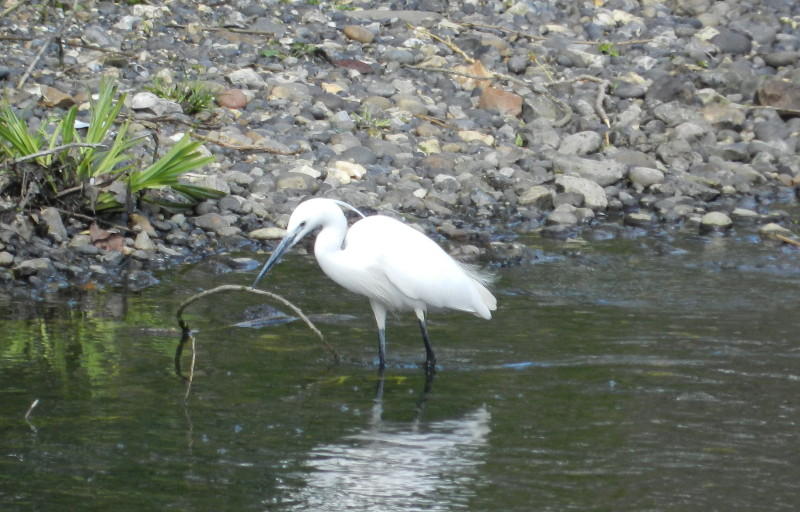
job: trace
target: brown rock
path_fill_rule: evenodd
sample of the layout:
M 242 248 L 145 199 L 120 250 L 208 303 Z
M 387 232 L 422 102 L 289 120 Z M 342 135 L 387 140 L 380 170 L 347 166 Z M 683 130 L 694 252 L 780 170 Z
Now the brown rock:
M 343 30 L 345 36 L 350 39 L 363 43 L 371 43 L 374 38 L 374 34 L 369 30 L 361 26 L 357 25 L 346 25 Z
M 41 94 L 41 102 L 45 107 L 58 108 L 67 108 L 73 106 L 76 102 L 72 96 L 55 88 L 47 86 L 41 86 L 40 90 Z
M 484 89 L 478 104 L 479 108 L 487 110 L 496 110 L 504 114 L 512 115 L 516 117 L 520 115 L 522 111 L 523 100 L 522 97 L 514 93 L 490 86 Z
M 462 65 L 456 66 L 452 69 L 458 73 L 464 73 L 471 76 L 484 77 L 491 77 L 492 73 L 483 66 L 482 62 L 478 60 L 469 65 Z M 465 90 L 472 90 L 476 88 L 484 88 L 489 85 L 489 81 L 485 80 L 481 80 L 461 75 L 455 75 L 454 80 L 462 86 Z
M 217 101 L 220 106 L 232 109 L 240 109 L 245 107 L 248 102 L 246 95 L 241 89 L 231 88 L 233 89 L 228 89 L 220 93 L 217 97 Z
M 756 97 L 759 104 L 776 108 L 781 115 L 792 115 L 797 116 L 800 112 L 800 85 L 787 81 L 775 79 L 771 79 L 765 81 L 756 92 Z

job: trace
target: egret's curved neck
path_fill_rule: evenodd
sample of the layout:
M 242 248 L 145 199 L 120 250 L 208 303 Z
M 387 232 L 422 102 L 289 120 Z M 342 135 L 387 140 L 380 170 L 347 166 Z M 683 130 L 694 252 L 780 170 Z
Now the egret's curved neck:
M 344 242 L 348 227 L 345 215 L 336 205 L 325 218 L 322 228 L 315 241 L 314 249 L 315 255 L 319 261 L 321 256 L 327 255 L 332 256 L 342 251 Z

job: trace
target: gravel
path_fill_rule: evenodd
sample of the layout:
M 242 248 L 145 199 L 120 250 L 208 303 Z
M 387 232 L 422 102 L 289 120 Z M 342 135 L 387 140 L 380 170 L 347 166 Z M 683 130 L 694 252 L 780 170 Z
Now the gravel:
M 141 157 L 149 162 L 157 138 L 161 150 L 192 128 L 217 161 L 186 179 L 227 194 L 179 214 L 142 203 L 139 224 L 122 217 L 105 219 L 122 226 L 100 225 L 113 233 L 114 244 L 86 236 L 88 220 L 53 209 L 17 211 L 18 198 L 4 188 L 0 202 L 0 279 L 13 288 L 47 292 L 90 282 L 113 285 L 125 278 L 139 288 L 155 284 L 155 270 L 232 250 L 254 251 L 272 244 L 297 203 L 311 196 L 337 197 L 367 211 L 406 217 L 464 258 L 500 265 L 524 262 L 536 255 L 517 241 L 519 235 L 577 238 L 611 222 L 623 227 L 613 233 L 682 229 L 708 236 L 729 236 L 741 230 L 765 237 L 795 223 L 782 211 L 796 202 L 796 184 L 800 179 L 800 14 L 793 0 L 742 1 L 674 0 L 661 2 L 610 0 L 601 5 L 556 1 L 485 2 L 399 1 L 308 2 L 239 0 L 198 3 L 178 0 L 132 5 L 121 2 L 89 2 L 65 24 L 70 12 L 23 5 L 2 17 L 4 54 L 0 77 L 7 101 L 34 125 L 76 103 L 83 109 L 103 76 L 114 78 L 129 98 L 124 113 L 133 119 L 132 134 L 146 136 Z M 180 104 L 155 97 L 146 89 L 156 78 L 168 82 L 198 81 L 219 95 L 218 107 L 188 116 Z M 63 27 L 63 57 L 53 43 L 35 60 L 43 45 Z M 37 63 L 20 90 L 17 86 L 32 62 Z

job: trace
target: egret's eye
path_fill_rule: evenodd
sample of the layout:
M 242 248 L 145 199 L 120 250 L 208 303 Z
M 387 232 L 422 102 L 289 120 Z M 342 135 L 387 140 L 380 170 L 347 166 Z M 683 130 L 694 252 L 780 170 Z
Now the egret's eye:
M 306 221 L 302 221 L 301 223 L 300 221 L 299 227 L 301 228 L 305 228 L 306 226 Z

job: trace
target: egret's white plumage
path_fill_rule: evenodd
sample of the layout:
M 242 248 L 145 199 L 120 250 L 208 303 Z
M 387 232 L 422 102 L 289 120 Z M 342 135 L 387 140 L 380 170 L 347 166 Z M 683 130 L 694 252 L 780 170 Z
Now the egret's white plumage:
M 339 205 L 356 210 L 351 206 L 332 199 L 314 198 L 300 204 L 291 215 L 287 228 L 287 233 L 264 266 L 253 285 L 257 284 L 284 252 L 313 230 L 321 228 L 314 245 L 314 253 L 321 268 L 332 280 L 350 291 L 366 296 L 370 301 L 379 328 L 379 357 L 381 366 L 385 365 L 385 320 L 388 311 L 414 311 L 418 319 L 427 351 L 427 365 L 431 370 L 435 364 L 435 356 L 430 345 L 425 322 L 427 308 L 446 308 L 469 312 L 486 319 L 491 318 L 491 311 L 496 310 L 496 299 L 486 287 L 487 279 L 473 269 L 456 261 L 427 236 L 398 220 L 380 215 L 365 217 L 348 229 L 347 220 Z

